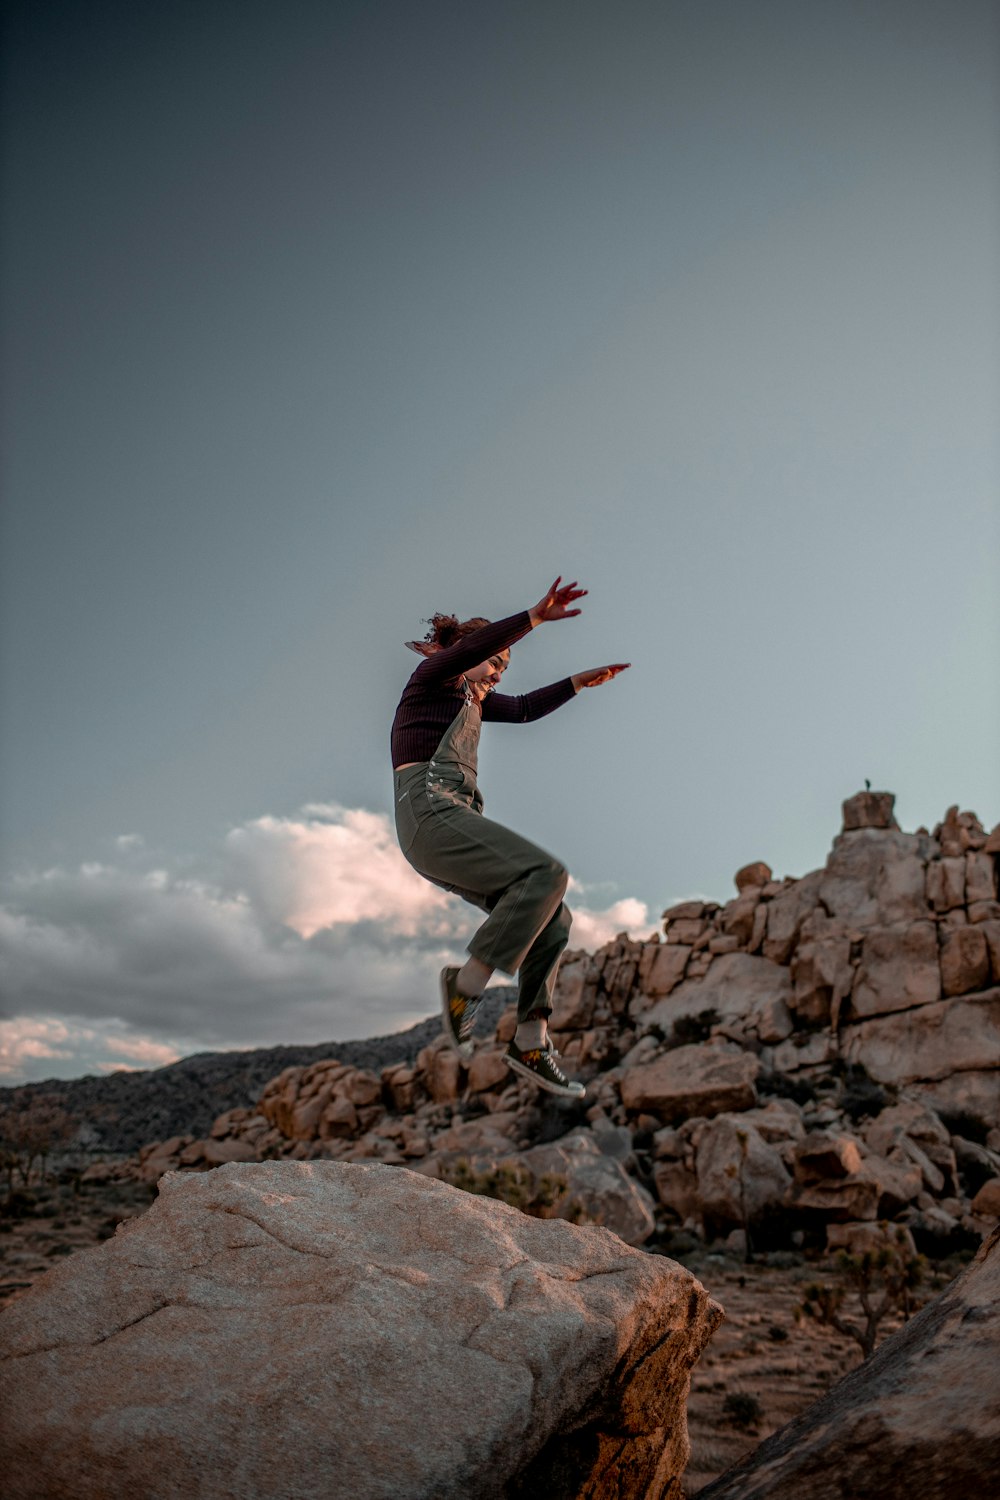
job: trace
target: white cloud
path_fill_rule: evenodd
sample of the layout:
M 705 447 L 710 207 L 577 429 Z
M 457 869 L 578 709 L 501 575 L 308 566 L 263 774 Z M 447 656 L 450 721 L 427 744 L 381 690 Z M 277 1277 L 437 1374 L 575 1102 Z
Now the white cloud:
M 443 964 L 461 957 L 482 913 L 422 880 L 403 860 L 386 816 L 330 804 L 311 804 L 291 819 L 265 815 L 231 830 L 218 847 L 193 860 L 166 861 L 132 835 L 118 862 L 89 861 L 74 869 L 51 868 L 11 879 L 0 904 L 0 979 L 10 1019 L 0 1024 L 0 1075 L 8 1082 L 132 1066 L 155 1067 L 197 1050 L 329 1041 L 382 1034 L 405 1026 L 436 1010 L 437 974 Z M 572 946 L 593 949 L 623 930 L 643 936 L 652 928 L 645 904 L 628 897 L 603 908 L 574 884 Z
M 102 1072 L 132 1067 L 158 1067 L 174 1061 L 182 1054 L 179 1049 L 123 1029 L 121 1023 L 111 1020 L 87 1026 L 69 1019 L 51 1016 L 24 1016 L 0 1022 L 0 1081 L 8 1083 L 93 1072 Z M 108 1059 L 109 1052 L 116 1060 Z
M 646 904 L 634 898 L 623 898 L 601 911 L 572 905 L 573 920 L 569 944 L 574 948 L 595 951 L 624 931 L 632 938 L 646 937 L 656 930 L 656 923 L 652 919 Z
M 307 821 L 262 817 L 230 832 L 225 844 L 231 865 L 249 895 L 266 917 L 282 922 L 307 939 L 324 928 L 353 925 L 366 920 L 384 924 L 396 933 L 412 936 L 438 922 L 449 906 L 445 894 L 418 876 L 401 857 L 387 816 L 358 809 L 312 804 L 304 809 Z

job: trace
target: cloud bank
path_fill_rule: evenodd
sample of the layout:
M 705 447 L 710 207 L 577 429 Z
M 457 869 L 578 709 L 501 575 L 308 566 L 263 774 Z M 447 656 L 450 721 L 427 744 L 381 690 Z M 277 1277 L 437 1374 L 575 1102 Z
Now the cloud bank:
M 403 1028 L 435 1009 L 438 969 L 462 953 L 482 914 L 422 880 L 401 857 L 387 816 L 332 804 L 308 804 L 297 817 L 262 816 L 230 830 L 218 847 L 197 858 L 163 862 L 136 832 L 111 839 L 109 859 L 14 876 L 0 899 L 0 970 L 6 1019 L 0 1021 L 0 1081 L 7 1083 L 131 1067 L 155 1067 L 196 1051 L 360 1038 Z M 621 930 L 643 936 L 653 927 L 645 903 L 629 897 L 599 909 L 587 906 L 585 889 L 571 882 L 572 946 L 593 950 Z

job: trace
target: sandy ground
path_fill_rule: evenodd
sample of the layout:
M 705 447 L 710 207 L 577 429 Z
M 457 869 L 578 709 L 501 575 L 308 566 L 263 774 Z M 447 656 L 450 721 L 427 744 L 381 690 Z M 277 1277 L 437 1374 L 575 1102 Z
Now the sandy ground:
M 862 1359 L 855 1342 L 808 1319 L 795 1319 L 805 1285 L 818 1280 L 837 1281 L 841 1273 L 831 1264 L 787 1256 L 782 1264 L 742 1264 L 730 1255 L 700 1251 L 685 1257 L 685 1263 L 726 1310 L 726 1318 L 693 1370 L 688 1415 L 692 1455 L 684 1480 L 685 1496 L 690 1497 L 809 1405 Z M 119 1222 L 147 1209 L 154 1195 L 147 1186 L 111 1184 L 75 1192 L 70 1184 L 47 1187 L 30 1218 L 0 1220 L 0 1302 L 17 1297 L 60 1258 L 110 1238 Z M 949 1262 L 930 1267 L 920 1301 L 935 1295 L 961 1268 Z M 741 1412 L 726 1408 L 727 1397 L 754 1397 L 760 1415 L 741 1426 Z M 880 1330 L 880 1340 L 899 1326 L 899 1318 L 887 1318 Z M 850 1317 L 857 1309 L 852 1296 L 843 1309 Z

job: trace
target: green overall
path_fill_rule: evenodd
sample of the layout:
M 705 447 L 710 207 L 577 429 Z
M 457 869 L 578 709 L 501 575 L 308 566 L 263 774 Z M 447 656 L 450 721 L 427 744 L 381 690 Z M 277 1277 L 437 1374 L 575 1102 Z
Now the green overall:
M 525 1020 L 533 1012 L 549 1014 L 558 961 L 570 935 L 571 915 L 562 900 L 567 884 L 567 870 L 544 850 L 483 816 L 483 799 L 476 780 L 481 713 L 474 697 L 467 692 L 466 700 L 440 742 L 432 759 L 394 772 L 396 829 L 402 853 L 413 868 L 433 883 L 490 913 L 467 947 L 470 954 L 489 967 L 519 977 L 518 1020 Z

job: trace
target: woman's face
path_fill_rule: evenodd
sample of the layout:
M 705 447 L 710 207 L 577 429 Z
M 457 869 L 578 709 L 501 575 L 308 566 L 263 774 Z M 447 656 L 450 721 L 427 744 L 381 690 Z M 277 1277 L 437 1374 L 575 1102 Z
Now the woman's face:
M 465 672 L 464 678 L 480 701 L 497 685 L 509 662 L 509 651 L 504 650 Z

